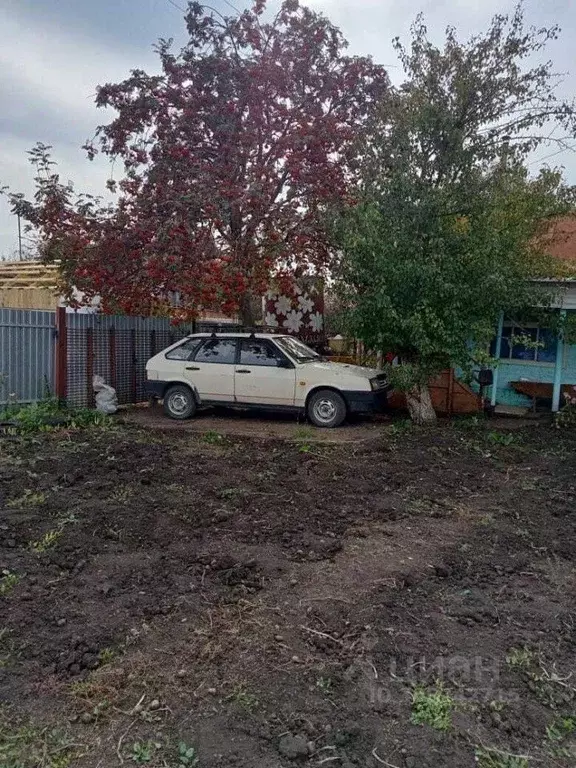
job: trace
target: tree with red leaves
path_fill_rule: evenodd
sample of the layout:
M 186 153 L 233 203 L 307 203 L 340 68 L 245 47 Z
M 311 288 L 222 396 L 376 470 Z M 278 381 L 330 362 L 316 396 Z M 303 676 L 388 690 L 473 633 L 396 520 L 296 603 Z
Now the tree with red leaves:
M 190 40 L 177 56 L 169 41 L 160 40 L 157 48 L 163 68 L 158 76 L 135 70 L 125 82 L 98 87 L 97 106 L 113 108 L 118 114 L 109 124 L 98 127 L 95 139 L 85 146 L 90 158 L 99 152 L 123 163 L 124 177 L 109 186 L 118 196 L 114 205 L 90 198 L 77 198 L 52 169 L 47 147 L 38 146 L 31 156 L 38 169 L 36 198 L 31 202 L 12 194 L 12 205 L 41 231 L 47 259 L 59 259 L 66 286 L 81 290 L 87 297 L 100 296 L 105 310 L 148 314 L 166 306 L 168 296 L 178 296 L 177 306 L 169 310 L 178 321 L 195 317 L 203 308 L 218 308 L 225 312 L 239 311 L 244 324 L 253 324 L 250 299 L 263 293 L 273 281 L 321 273 L 330 265 L 330 250 L 322 222 L 323 211 L 332 203 L 345 201 L 352 176 L 353 141 L 375 102 L 381 98 L 389 83 L 384 69 L 367 58 L 345 56 L 342 34 L 323 16 L 299 5 L 297 0 L 285 0 L 275 17 L 265 20 L 265 0 L 256 0 L 251 10 L 230 18 L 196 2 L 190 3 L 185 19 Z

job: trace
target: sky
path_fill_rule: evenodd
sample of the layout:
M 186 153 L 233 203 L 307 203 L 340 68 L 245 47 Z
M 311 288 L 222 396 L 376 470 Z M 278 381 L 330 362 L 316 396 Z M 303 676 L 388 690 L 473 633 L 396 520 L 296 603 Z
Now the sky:
M 94 107 L 95 86 L 107 82 L 120 82 L 134 68 L 157 71 L 153 43 L 160 38 L 184 39 L 183 13 L 176 6 L 184 6 L 184 0 L 0 0 L 0 27 L 3 39 L 0 49 L 0 185 L 29 194 L 33 191 L 32 172 L 25 153 L 38 141 L 51 145 L 63 180 L 72 180 L 79 191 L 102 194 L 111 171 L 103 159 L 90 163 L 81 147 L 99 124 L 108 122 L 114 114 Z M 440 43 L 445 26 L 453 25 L 462 39 L 485 30 L 493 14 L 511 12 L 517 0 L 307 0 L 308 5 L 326 14 L 342 30 L 350 45 L 350 53 L 371 54 L 377 62 L 387 65 L 393 82 L 399 82 L 402 74 L 390 41 L 396 36 L 407 41 L 411 24 L 418 12 L 423 12 L 432 39 Z M 553 61 L 557 72 L 567 73 L 561 87 L 566 98 L 576 94 L 576 3 L 572 0 L 524 0 L 527 23 L 540 27 L 557 23 L 563 28 L 559 39 L 549 45 L 545 55 Z M 15 257 L 18 248 L 17 223 L 4 198 L 0 198 L 0 257 Z M 550 156 L 557 148 L 541 148 L 533 163 L 537 168 L 542 157 L 545 163 L 563 165 L 567 179 L 576 184 L 576 150 Z M 235 13 L 228 0 L 211 0 L 211 5 L 225 13 Z M 244 0 L 229 0 L 237 7 L 244 7 Z

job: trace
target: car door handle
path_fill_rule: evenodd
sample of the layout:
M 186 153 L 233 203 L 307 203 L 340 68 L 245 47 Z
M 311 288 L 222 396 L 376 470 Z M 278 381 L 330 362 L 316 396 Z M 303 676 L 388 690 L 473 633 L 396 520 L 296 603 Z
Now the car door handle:
M 251 370 L 247 369 L 238 369 L 237 368 L 236 373 L 247 374 L 251 373 Z
M 187 365 L 186 370 L 194 371 L 198 371 L 201 369 L 198 367 L 192 366 L 188 366 Z

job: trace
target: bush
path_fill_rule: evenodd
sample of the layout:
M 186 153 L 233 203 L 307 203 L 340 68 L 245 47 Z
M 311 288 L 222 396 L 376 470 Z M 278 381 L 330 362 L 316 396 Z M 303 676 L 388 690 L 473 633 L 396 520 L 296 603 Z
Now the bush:
M 0 412 L 0 421 L 5 422 L 19 432 L 26 433 L 32 433 L 42 431 L 48 431 L 61 428 L 83 428 L 93 426 L 103 426 L 107 421 L 108 417 L 96 410 L 85 408 L 68 408 L 63 406 L 55 399 L 49 399 L 28 405 L 10 405 Z

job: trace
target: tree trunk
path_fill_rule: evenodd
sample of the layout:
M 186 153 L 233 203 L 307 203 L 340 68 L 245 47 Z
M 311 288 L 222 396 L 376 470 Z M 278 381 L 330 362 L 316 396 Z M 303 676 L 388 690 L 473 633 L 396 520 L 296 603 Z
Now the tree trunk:
M 416 385 L 406 393 L 406 399 L 409 413 L 412 420 L 415 424 L 420 425 L 432 423 L 436 422 L 437 417 L 432 404 L 429 388 L 427 384 L 422 385 Z
M 254 314 L 253 299 L 252 295 L 249 293 L 245 293 L 242 297 L 240 301 L 239 311 L 240 321 L 243 327 L 248 328 L 254 328 L 256 323 L 256 319 Z

